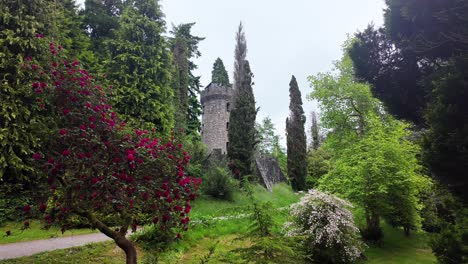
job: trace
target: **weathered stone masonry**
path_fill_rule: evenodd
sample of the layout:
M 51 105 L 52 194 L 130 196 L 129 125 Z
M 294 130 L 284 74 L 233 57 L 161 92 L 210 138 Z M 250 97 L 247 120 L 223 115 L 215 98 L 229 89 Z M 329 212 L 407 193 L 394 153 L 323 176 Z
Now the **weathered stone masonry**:
M 202 142 L 208 146 L 208 152 L 211 152 L 216 149 L 220 150 L 222 154 L 227 154 L 229 117 L 233 92 L 233 88 L 219 85 L 211 82 L 201 93 L 201 103 L 203 108 L 202 121 L 202 132 L 201 136 Z

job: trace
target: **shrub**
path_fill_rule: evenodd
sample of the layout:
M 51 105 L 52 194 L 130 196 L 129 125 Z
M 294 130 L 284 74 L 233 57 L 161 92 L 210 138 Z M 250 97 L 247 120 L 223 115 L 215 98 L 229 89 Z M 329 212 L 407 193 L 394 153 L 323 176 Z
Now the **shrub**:
M 204 179 L 201 187 L 204 194 L 206 194 L 216 198 L 228 200 L 232 200 L 233 194 L 237 188 L 236 183 L 228 168 L 224 166 L 215 166 L 217 167 L 210 168 L 207 172 Z
M 51 128 L 52 133 L 44 149 L 33 154 L 32 158 L 47 176 L 48 192 L 49 198 L 37 206 L 26 205 L 21 209 L 28 214 L 34 208 L 44 214 L 44 219 L 49 225 L 53 223 L 62 224 L 65 229 L 69 218 L 77 215 L 86 219 L 90 224 L 115 241 L 118 246 L 125 251 L 128 263 L 137 263 L 136 248 L 125 236 L 130 227 L 133 231 L 137 226 L 151 219 L 162 231 L 183 230 L 188 228 L 191 201 L 195 199 L 200 180 L 189 176 L 186 172 L 190 157 L 181 144 L 174 136 L 169 139 L 156 138 L 155 129 L 151 131 L 127 128 L 124 122 L 119 119 L 109 103 L 110 96 L 106 87 L 99 85 L 91 75 L 81 67 L 79 61 L 70 61 L 63 55 L 61 46 L 50 41 L 50 63 L 42 65 L 35 65 L 32 58 L 23 66 L 32 72 L 31 88 L 37 96 L 35 107 L 43 110 L 56 120 L 57 127 Z
M 434 235 L 430 242 L 431 247 L 439 262 L 440 263 L 445 264 L 468 263 L 468 210 L 464 208 L 460 213 L 457 218 L 456 224 L 447 224 L 442 229 L 440 233 Z
M 355 226 L 352 213 L 345 207 L 352 207 L 350 203 L 333 195 L 315 190 L 310 190 L 298 203 L 291 205 L 290 214 L 292 218 L 290 222 L 285 223 L 284 227 L 288 236 L 302 236 L 304 239 L 303 244 L 308 255 L 309 260 L 319 263 L 349 263 L 354 261 L 361 257 L 364 245 L 360 240 L 359 233 L 359 229 Z

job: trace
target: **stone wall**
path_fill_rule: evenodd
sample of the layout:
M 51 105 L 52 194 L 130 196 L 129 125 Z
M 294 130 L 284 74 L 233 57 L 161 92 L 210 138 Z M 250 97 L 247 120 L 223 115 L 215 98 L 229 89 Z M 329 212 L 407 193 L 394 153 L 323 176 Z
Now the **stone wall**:
M 276 158 L 267 156 L 263 156 L 257 155 L 255 159 L 256 163 L 257 171 L 260 183 L 270 191 L 272 191 L 272 185 L 282 182 L 287 182 L 287 178 L 284 175 L 279 166 L 279 164 Z
M 222 154 L 227 154 L 227 149 L 228 139 L 227 130 L 228 126 L 231 100 L 233 92 L 232 88 L 216 85 L 218 84 L 210 83 L 201 93 L 201 102 L 203 110 L 202 119 L 202 129 L 201 136 L 202 142 L 208 146 L 208 151 L 210 152 L 215 149 L 220 149 Z

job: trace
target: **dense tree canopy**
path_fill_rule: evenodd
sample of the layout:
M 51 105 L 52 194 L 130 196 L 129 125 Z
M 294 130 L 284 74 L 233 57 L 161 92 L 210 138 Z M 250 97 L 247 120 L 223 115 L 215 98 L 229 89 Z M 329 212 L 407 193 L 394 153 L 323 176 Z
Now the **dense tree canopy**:
M 150 128 L 154 127 L 163 133 L 168 133 L 173 127 L 174 114 L 173 99 L 173 93 L 170 86 L 171 72 L 171 58 L 167 42 L 162 35 L 165 31 L 163 16 L 157 1 L 151 0 L 134 0 L 131 5 L 127 5 L 119 19 L 119 27 L 115 32 L 115 38 L 109 41 L 109 46 L 111 57 L 106 66 L 109 76 L 115 83 L 114 96 L 113 100 L 117 111 L 130 121 L 138 125 Z
M 350 48 L 350 55 L 354 64 L 356 78 L 371 84 L 373 94 L 383 102 L 389 111 L 397 117 L 409 120 L 426 129 L 424 144 L 425 158 L 437 178 L 466 198 L 465 191 L 468 181 L 468 154 L 466 125 L 468 118 L 468 110 L 464 105 L 468 98 L 467 89 L 468 41 L 467 19 L 468 7 L 464 1 L 449 0 L 445 1 L 432 0 L 428 1 L 410 0 L 412 1 L 388 0 L 385 12 L 385 26 L 380 29 L 375 29 L 371 26 L 363 32 L 357 34 L 358 41 Z

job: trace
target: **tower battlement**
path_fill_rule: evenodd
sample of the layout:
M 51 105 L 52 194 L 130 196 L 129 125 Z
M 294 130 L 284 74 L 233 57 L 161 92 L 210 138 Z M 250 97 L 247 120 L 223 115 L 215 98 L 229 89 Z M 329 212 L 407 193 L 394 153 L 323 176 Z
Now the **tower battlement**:
M 202 142 L 208 146 L 208 151 L 211 152 L 216 149 L 220 149 L 222 154 L 226 154 L 228 146 L 228 135 L 229 119 L 233 89 L 230 87 L 222 86 L 211 82 L 201 93 L 201 102 L 203 110 L 202 119 L 202 131 L 201 136 Z

